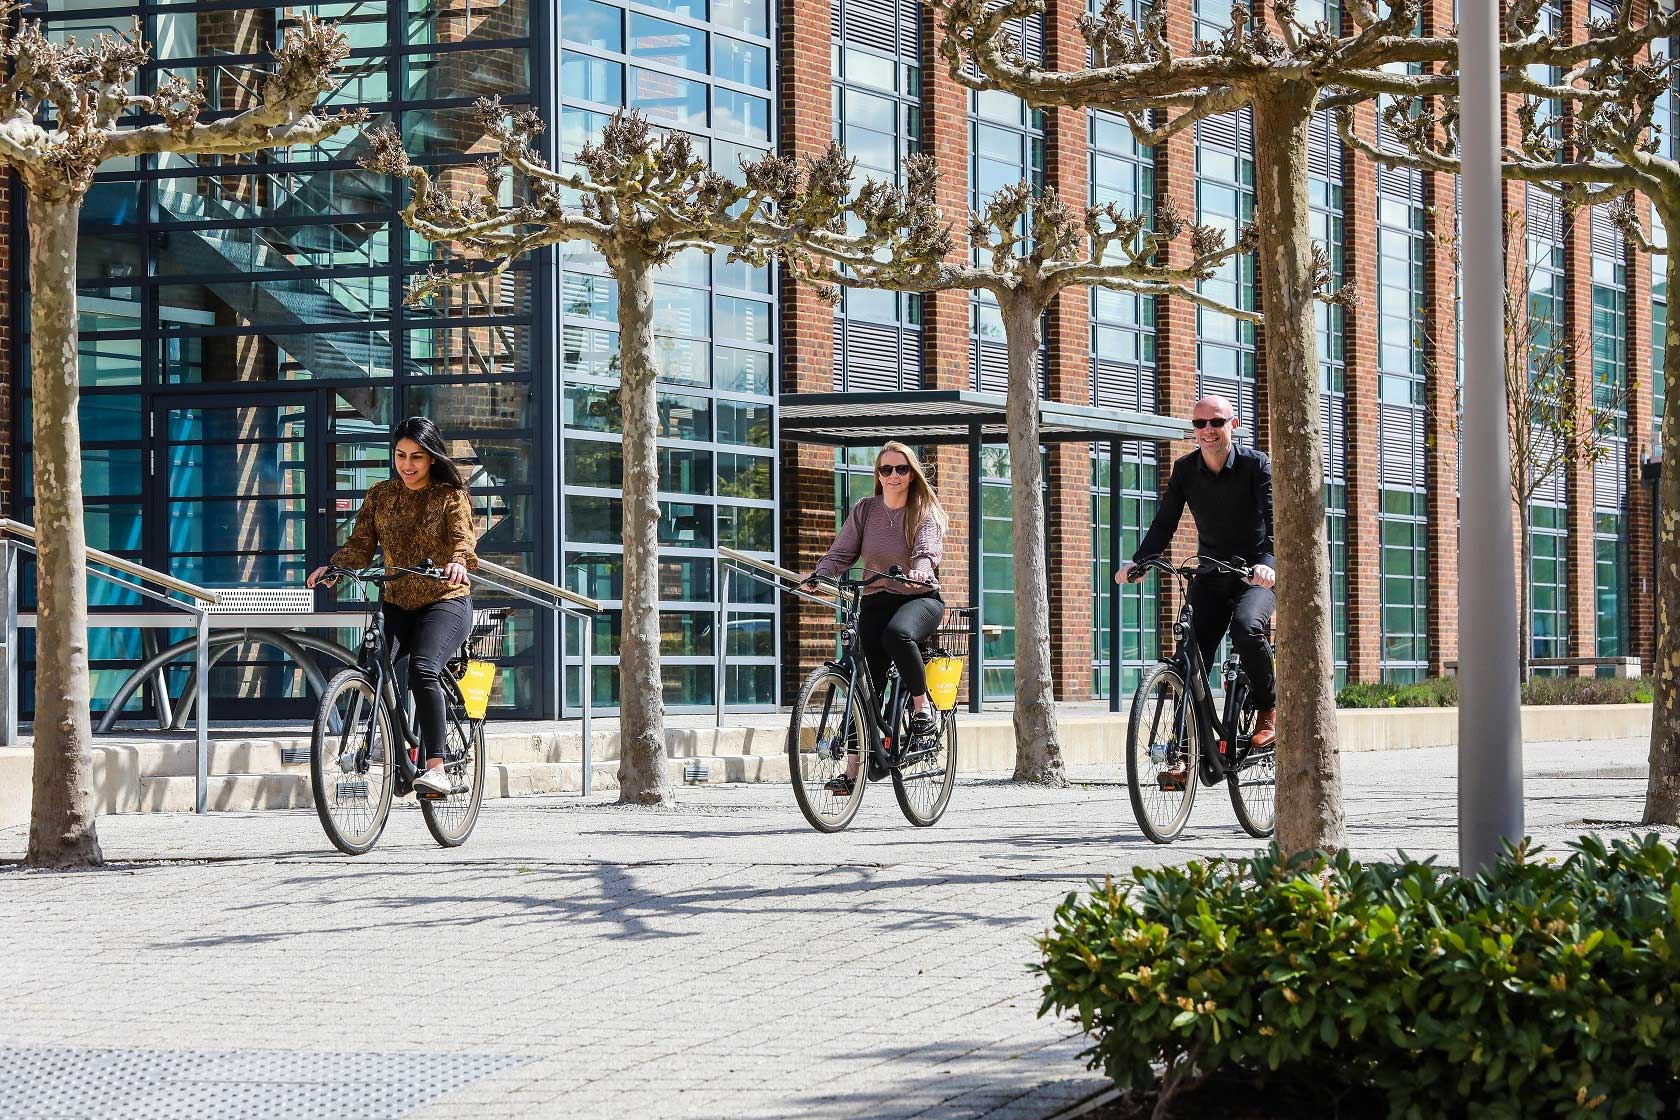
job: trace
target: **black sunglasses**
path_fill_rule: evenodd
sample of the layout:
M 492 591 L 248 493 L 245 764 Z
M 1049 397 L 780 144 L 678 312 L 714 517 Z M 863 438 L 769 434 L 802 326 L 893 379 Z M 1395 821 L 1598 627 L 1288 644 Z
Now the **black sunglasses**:
M 1224 427 L 1231 418 L 1221 417 L 1213 417 L 1211 418 L 1194 418 L 1191 422 L 1194 428 L 1201 429 L 1210 425 L 1216 429 L 1220 429 Z
M 896 474 L 900 476 L 907 476 L 912 472 L 912 467 L 907 464 L 881 464 L 878 468 L 878 473 L 884 477 Z

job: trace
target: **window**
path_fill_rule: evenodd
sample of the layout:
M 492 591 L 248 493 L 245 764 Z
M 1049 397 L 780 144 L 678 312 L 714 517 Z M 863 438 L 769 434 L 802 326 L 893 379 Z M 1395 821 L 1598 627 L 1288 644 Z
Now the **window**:
M 920 149 L 919 16 L 915 0 L 886 0 L 885 4 L 832 0 L 833 135 L 858 162 L 855 183 L 870 179 L 902 184 L 903 160 Z M 835 387 L 836 391 L 916 389 L 922 384 L 921 295 L 880 290 L 844 289 L 835 311 Z
M 1234 242 L 1242 228 L 1253 218 L 1254 206 L 1253 122 L 1247 110 L 1198 122 L 1196 129 L 1196 222 L 1222 230 L 1228 245 Z M 1237 430 L 1239 439 L 1252 444 L 1257 416 L 1256 336 L 1253 324 L 1219 312 L 1196 307 L 1198 393 L 1222 395 L 1231 401 L 1243 423 Z M 1210 279 L 1198 282 L 1199 291 L 1226 305 L 1249 311 L 1257 306 L 1257 290 L 1252 255 L 1246 254 L 1227 260 Z
M 1532 628 L 1531 655 L 1537 659 L 1568 656 L 1568 587 L 1567 508 L 1561 504 L 1535 502 L 1531 507 L 1531 624 Z
M 1092 384 L 1092 404 L 1141 411 L 1155 410 L 1155 298 L 1093 287 L 1090 291 Z M 1089 121 L 1089 204 L 1095 206 L 1114 203 L 1127 213 L 1152 214 L 1154 205 L 1154 158 L 1152 149 L 1138 145 L 1129 127 L 1119 117 L 1092 111 Z
M 1423 495 L 1412 491 L 1384 489 L 1381 494 L 1382 679 L 1402 682 L 1422 679 L 1427 669 L 1427 528 Z
M 1117 555 L 1112 548 L 1114 462 L 1106 447 L 1093 445 L 1092 466 L 1092 697 L 1109 697 L 1113 680 L 1110 614 L 1114 596 L 1120 596 L 1120 691 L 1123 699 L 1130 697 L 1145 666 L 1159 657 L 1158 582 L 1154 577 L 1122 587 L 1114 584 L 1113 575 L 1120 562 L 1130 559 L 1154 515 L 1157 503 L 1156 474 L 1153 451 L 1135 442 L 1124 443 L 1119 465 L 1120 503 L 1118 509 L 1121 543 Z
M 970 212 L 980 214 L 998 189 L 1025 181 L 1037 191 L 1044 183 L 1044 113 L 1009 94 L 989 91 L 970 93 Z M 971 387 L 980 391 L 1003 392 L 1007 389 L 1007 354 L 1000 312 L 992 294 L 976 292 L 971 299 Z M 1031 55 L 1036 42 L 1041 53 L 1042 15 L 1029 18 L 1028 50 Z M 1040 376 L 1042 381 L 1044 350 L 1040 349 Z M 1020 233 L 1025 234 L 1025 218 Z M 976 252 L 975 263 L 982 263 Z
M 1425 249 L 1421 178 L 1413 172 L 1383 172 L 1378 176 L 1377 254 L 1379 413 L 1378 451 L 1381 485 L 1381 671 L 1385 680 L 1412 680 L 1422 677 L 1428 669 L 1427 584 L 1428 562 L 1424 463 L 1425 354 L 1423 332 L 1424 260 Z

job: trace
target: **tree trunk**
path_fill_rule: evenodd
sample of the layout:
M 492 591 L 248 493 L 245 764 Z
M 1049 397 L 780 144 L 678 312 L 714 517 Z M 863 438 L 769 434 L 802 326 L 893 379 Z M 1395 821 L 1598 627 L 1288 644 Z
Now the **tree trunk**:
M 1012 292 L 1002 305 L 1008 351 L 1007 417 L 1011 467 L 1011 503 L 1015 596 L 1015 703 L 1013 719 L 1016 742 L 1015 780 L 1063 787 L 1066 783 L 1057 723 L 1050 653 L 1050 617 L 1039 415 L 1039 355 L 1042 307 L 1033 294 Z
M 1656 643 L 1654 659 L 1654 705 L 1648 768 L 1648 784 L 1642 824 L 1680 824 L 1680 299 L 1670 295 L 1664 356 L 1664 407 L 1661 436 L 1662 456 L 1658 501 L 1660 513 L 1656 563 Z M 1666 259 L 1666 277 L 1672 294 L 1680 283 L 1680 248 L 1671 248 Z M 1680 196 L 1660 207 L 1665 224 L 1680 223 Z
M 82 510 L 82 472 L 78 411 L 79 389 L 76 295 L 77 241 L 81 196 L 48 199 L 32 194 L 27 201 L 29 260 L 35 521 L 38 536 L 37 589 L 38 606 L 32 814 L 27 857 L 30 866 L 67 867 L 102 863 L 91 796 L 91 738 L 87 636 L 86 544 Z
M 652 265 L 645 253 L 622 251 L 614 262 L 619 288 L 619 304 L 623 482 L 622 523 L 624 562 L 620 655 L 621 730 L 619 770 L 620 802 L 651 805 L 673 800 L 664 730 L 659 618 L 657 462 L 656 438 L 658 419 L 653 352 Z
M 1323 481 L 1319 372 L 1314 333 L 1314 289 L 1309 222 L 1307 155 L 1314 91 L 1308 84 L 1282 83 L 1254 99 L 1258 230 L 1272 445 L 1277 592 L 1278 780 L 1276 814 L 1278 840 L 1285 853 L 1342 848 L 1345 824 L 1337 744 L 1328 546 Z

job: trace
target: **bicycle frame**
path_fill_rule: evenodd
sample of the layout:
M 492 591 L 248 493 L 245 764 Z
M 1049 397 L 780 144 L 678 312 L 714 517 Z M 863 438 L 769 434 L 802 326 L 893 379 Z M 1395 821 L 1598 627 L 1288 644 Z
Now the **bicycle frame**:
M 861 611 L 864 587 L 860 584 L 836 584 L 845 597 L 841 630 L 842 655 L 827 664 L 847 675 L 852 693 L 862 698 L 871 759 L 883 766 L 891 765 L 890 751 L 897 747 L 896 743 L 888 744 L 889 733 L 894 736 L 902 724 L 906 700 L 896 666 L 888 665 L 886 695 L 878 700 L 874 693 L 866 659 L 859 647 L 857 624 Z M 825 699 L 824 719 L 828 716 Z
M 1207 779 L 1214 784 L 1240 769 L 1238 734 L 1248 681 L 1233 656 L 1222 665 L 1226 685 L 1223 712 L 1216 710 L 1208 675 L 1195 634 L 1190 591 L 1197 574 L 1160 565 L 1180 579 L 1183 593 L 1179 616 L 1174 626 L 1174 635 L 1177 647 L 1170 661 L 1187 685 L 1182 705 L 1195 704 L 1199 752 Z M 1189 713 L 1183 706 L 1176 715 L 1175 737 L 1181 738 L 1184 721 Z M 1222 742 L 1227 750 L 1219 750 Z

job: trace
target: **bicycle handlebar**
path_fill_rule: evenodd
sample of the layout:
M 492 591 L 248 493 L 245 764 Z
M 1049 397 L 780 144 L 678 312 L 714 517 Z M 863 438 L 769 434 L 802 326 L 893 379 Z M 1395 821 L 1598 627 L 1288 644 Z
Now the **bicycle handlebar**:
M 935 591 L 940 590 L 937 580 L 924 582 L 911 579 L 906 575 L 895 575 L 890 572 L 882 573 L 865 568 L 863 578 L 854 579 L 845 577 L 810 576 L 803 582 L 825 584 L 839 590 L 866 587 L 882 581 L 890 581 Z
M 1139 582 L 1150 569 L 1159 570 L 1186 580 L 1204 573 L 1205 569 L 1210 568 L 1248 580 L 1252 580 L 1254 569 L 1250 566 L 1230 563 L 1217 558 L 1200 555 L 1191 555 L 1183 565 L 1175 566 L 1158 555 L 1136 562 L 1132 570 L 1138 574 L 1134 579 L 1128 573 L 1128 582 Z
M 383 566 L 353 569 L 330 564 L 325 566 L 327 570 L 317 584 L 331 587 L 342 577 L 379 586 L 383 586 L 405 575 L 411 575 L 443 581 L 447 579 L 444 569 L 428 561 L 426 567 L 420 568 L 396 567 L 391 569 Z

